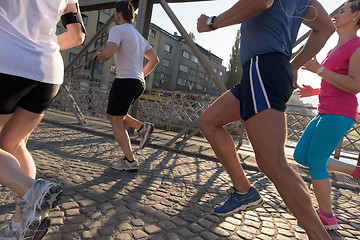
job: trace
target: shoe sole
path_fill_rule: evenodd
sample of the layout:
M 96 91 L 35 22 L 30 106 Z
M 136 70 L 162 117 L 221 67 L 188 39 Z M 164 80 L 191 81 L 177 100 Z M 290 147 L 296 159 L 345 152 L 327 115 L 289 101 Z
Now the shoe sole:
M 337 225 L 324 225 L 325 229 L 328 230 L 338 230 L 339 228 L 339 226 Z
M 148 145 L 148 144 L 150 141 L 151 135 L 154 129 L 154 126 L 152 125 L 151 124 L 149 129 L 145 134 L 144 139 L 145 139 L 143 144 L 139 146 L 140 148 L 141 149 Z
M 50 187 L 43 192 L 38 203 L 35 204 L 35 208 L 33 213 L 34 215 L 28 222 L 26 225 L 25 230 L 22 234 L 23 238 L 25 236 L 29 229 L 32 230 L 38 229 L 46 218 L 45 216 L 48 215 L 49 210 L 57 206 L 63 194 L 61 186 L 57 184 L 53 183 L 52 183 Z
M 24 239 L 27 240 L 41 240 L 46 234 L 47 233 L 50 226 L 50 219 L 49 217 L 45 217 L 37 228 L 33 229 L 32 228 L 34 227 L 30 226 L 28 231 Z
M 112 169 L 120 171 L 136 172 L 139 170 L 137 169 L 128 169 L 118 168 L 111 166 Z
M 245 209 L 237 209 L 234 211 L 223 214 L 221 213 L 216 213 L 215 211 L 215 214 L 220 216 L 225 217 L 233 215 L 239 213 L 248 211 L 253 210 L 262 206 L 264 202 L 263 198 L 262 200 L 261 198 L 261 202 L 256 205 L 246 207 Z

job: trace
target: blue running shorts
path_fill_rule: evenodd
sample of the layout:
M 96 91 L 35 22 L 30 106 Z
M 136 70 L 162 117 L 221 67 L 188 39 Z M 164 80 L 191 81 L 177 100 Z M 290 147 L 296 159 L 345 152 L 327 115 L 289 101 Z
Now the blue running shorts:
M 293 88 L 293 74 L 290 62 L 286 55 L 279 53 L 269 53 L 263 55 L 255 56 L 243 66 L 243 73 L 240 84 L 233 87 L 230 91 L 240 102 L 240 106 L 241 118 L 245 121 L 261 111 L 271 108 L 280 111 L 284 112 L 286 108 L 286 103 L 292 94 Z

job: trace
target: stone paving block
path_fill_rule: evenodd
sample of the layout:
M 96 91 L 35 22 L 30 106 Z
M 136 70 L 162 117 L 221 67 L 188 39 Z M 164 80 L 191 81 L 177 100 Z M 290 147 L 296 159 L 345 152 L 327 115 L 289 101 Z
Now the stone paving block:
M 147 234 L 153 234 L 158 233 L 162 231 L 161 228 L 157 227 L 159 226 L 153 225 L 147 225 L 149 226 L 145 226 L 144 229 Z
M 63 203 L 60 205 L 62 209 L 66 209 L 65 210 L 74 208 L 78 208 L 80 206 L 75 202 L 67 202 Z
M 218 238 L 219 237 L 215 234 L 209 231 L 204 231 L 200 233 L 200 236 L 205 239 L 208 240 L 217 240 Z
M 132 219 L 131 222 L 132 225 L 136 227 L 140 227 L 144 226 L 144 223 L 142 219 Z
M 203 231 L 204 229 L 204 228 L 196 223 L 192 223 L 188 226 L 189 230 L 190 230 L 195 233 L 198 232 Z
M 87 214 L 94 213 L 94 214 L 99 210 L 95 207 L 97 206 L 90 206 L 86 207 L 83 207 L 79 209 L 81 213 Z
M 151 236 L 150 235 L 149 240 L 165 240 L 162 236 L 158 235 L 154 235 L 156 236 Z
M 100 228 L 99 231 L 101 235 L 112 235 L 115 231 L 114 227 L 112 226 L 104 226 Z
M 145 238 L 149 236 L 143 231 L 141 230 L 134 230 L 132 231 L 131 232 L 131 233 L 135 239 Z
M 78 201 L 78 202 L 81 207 L 85 207 L 92 206 L 96 205 L 96 202 L 92 200 L 88 199 L 86 199 L 82 200 Z
M 224 230 L 233 231 L 236 229 L 236 226 L 228 222 L 222 222 L 224 223 L 220 223 L 219 226 L 220 227 L 226 229 Z
M 100 228 L 102 225 L 103 224 L 99 221 L 89 221 L 84 224 L 86 228 L 90 229 L 93 228 Z
M 52 226 L 57 225 L 63 225 L 64 223 L 63 222 L 63 218 L 52 217 L 51 220 L 51 224 Z
M 189 238 L 189 240 L 202 240 L 204 239 L 198 236 L 195 237 Z
M 177 227 L 174 223 L 168 220 L 166 221 L 162 221 L 157 224 L 164 230 L 168 231 Z
M 64 233 L 69 233 L 78 232 L 79 230 L 79 232 L 84 228 L 79 224 L 67 224 L 66 221 L 62 227 L 62 230 L 60 230 Z
M 73 216 L 81 214 L 80 213 L 79 209 L 67 209 L 69 210 L 65 210 L 65 214 L 69 216 Z
M 267 236 L 274 236 L 276 232 L 274 228 L 272 228 L 262 227 L 261 229 L 261 233 L 266 235 Z
M 120 234 L 115 234 L 114 238 L 116 239 L 127 240 L 131 240 L 133 239 L 130 233 L 118 233 Z

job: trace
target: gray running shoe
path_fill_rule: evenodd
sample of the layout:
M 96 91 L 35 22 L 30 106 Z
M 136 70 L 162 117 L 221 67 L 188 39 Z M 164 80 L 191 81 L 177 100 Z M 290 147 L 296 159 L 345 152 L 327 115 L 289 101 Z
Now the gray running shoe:
M 29 191 L 29 197 L 27 201 L 21 198 L 16 201 L 20 206 L 20 210 L 22 218 L 22 222 L 20 230 L 20 239 L 23 239 L 25 235 L 27 235 L 28 230 L 38 230 L 41 225 L 49 215 L 49 210 L 57 205 L 60 199 L 62 194 L 62 190 L 61 186 L 53 182 L 48 181 L 40 179 L 34 181 L 32 188 Z M 43 238 L 42 237 L 37 239 Z
M 140 141 L 139 148 L 141 149 L 143 148 L 149 143 L 150 139 L 152 133 L 154 128 L 154 124 L 148 122 L 144 122 L 142 129 L 139 131 L 139 135 Z
M 0 226 L 0 240 L 16 240 L 20 238 L 19 235 L 20 232 L 17 229 L 13 228 L 12 223 L 11 215 L 9 215 L 6 219 Z
M 129 162 L 126 159 L 118 162 L 113 162 L 111 165 L 111 166 L 113 169 L 122 171 L 137 172 L 139 167 L 137 161 L 135 161 L 131 163 Z

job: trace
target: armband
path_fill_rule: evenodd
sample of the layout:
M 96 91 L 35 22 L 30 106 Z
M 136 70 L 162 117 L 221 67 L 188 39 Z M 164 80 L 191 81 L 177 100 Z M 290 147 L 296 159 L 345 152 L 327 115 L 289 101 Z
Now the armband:
M 74 13 L 72 12 L 62 15 L 61 18 L 62 25 L 67 29 L 67 25 L 69 24 L 76 23 L 80 23 L 82 32 L 85 34 L 86 34 L 86 31 L 85 26 L 83 22 L 82 15 L 81 17 L 80 11 L 77 3 L 76 5 L 77 9 L 77 13 Z

